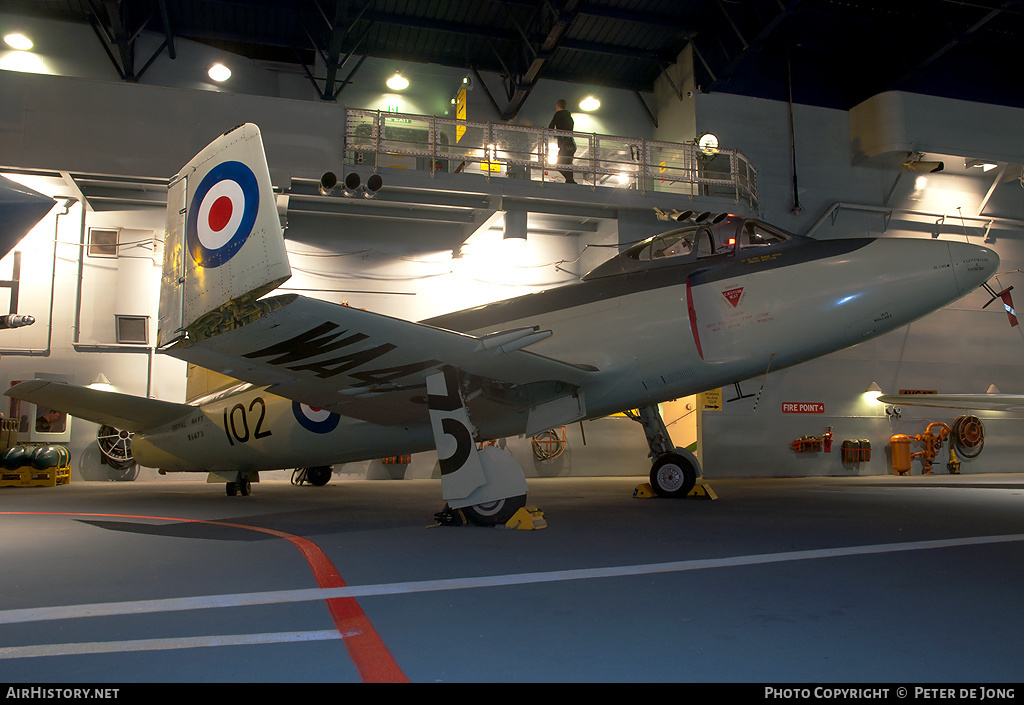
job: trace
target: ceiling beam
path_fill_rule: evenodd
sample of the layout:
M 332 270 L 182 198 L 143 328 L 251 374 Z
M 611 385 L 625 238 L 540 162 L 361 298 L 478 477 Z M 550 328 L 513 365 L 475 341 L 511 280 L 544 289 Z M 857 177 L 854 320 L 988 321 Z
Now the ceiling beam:
M 578 15 L 582 0 L 567 0 L 559 10 L 552 9 L 555 15 L 540 46 L 535 50 L 529 42 L 525 43 L 535 57 L 520 77 L 513 77 L 512 93 L 508 104 L 501 114 L 503 120 L 513 120 L 532 91 L 543 70 L 546 63 L 558 47 L 564 36 Z
M 704 92 L 709 92 L 715 89 L 718 85 L 727 81 L 739 66 L 744 61 L 752 54 L 758 52 L 772 33 L 777 29 L 782 22 L 795 14 L 800 8 L 801 0 L 791 0 L 787 6 L 781 0 L 777 0 L 780 10 L 774 17 L 758 34 L 754 39 L 747 43 L 738 29 L 729 17 L 724 6 L 718 4 L 740 38 L 743 45 L 742 50 L 730 61 L 726 67 L 720 70 L 717 77 L 713 79 L 709 85 L 704 88 Z
M 930 65 L 960 44 L 969 41 L 972 35 L 998 16 L 1008 7 L 1019 3 L 1012 0 L 1006 0 L 1001 7 L 992 9 L 961 34 L 957 34 L 944 45 L 909 71 L 896 81 L 897 85 L 903 84 L 918 75 Z
M 122 80 L 136 83 L 163 51 L 168 48 L 170 58 L 175 59 L 173 39 L 164 0 L 160 1 L 159 6 L 165 39 L 139 71 L 135 71 L 135 44 L 138 37 L 156 15 L 157 9 L 151 9 L 147 16 L 132 29 L 129 25 L 129 7 L 134 7 L 121 0 L 102 0 L 102 5 L 95 0 L 89 0 L 86 13 L 88 21 L 100 42 L 102 47 Z

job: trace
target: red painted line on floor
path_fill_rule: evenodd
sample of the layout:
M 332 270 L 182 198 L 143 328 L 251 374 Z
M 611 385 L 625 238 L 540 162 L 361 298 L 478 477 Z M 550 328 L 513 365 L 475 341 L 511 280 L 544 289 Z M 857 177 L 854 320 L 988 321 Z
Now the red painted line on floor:
M 355 598 L 333 598 L 325 600 L 337 630 L 341 635 L 350 656 L 364 682 L 409 682 L 407 678 L 398 665 L 358 603 Z M 252 530 L 285 539 L 294 545 L 304 555 L 320 588 L 346 588 L 346 584 L 331 561 L 315 543 L 306 538 L 285 532 L 267 528 L 219 521 L 138 515 L 56 512 L 0 512 L 0 515 L 74 516 L 157 520 L 206 524 Z

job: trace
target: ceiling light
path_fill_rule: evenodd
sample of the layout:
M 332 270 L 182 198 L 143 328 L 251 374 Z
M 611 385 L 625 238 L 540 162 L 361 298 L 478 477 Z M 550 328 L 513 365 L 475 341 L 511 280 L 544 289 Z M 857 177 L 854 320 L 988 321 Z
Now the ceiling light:
M 4 56 L 0 58 L 0 69 L 19 72 L 45 74 L 50 73 L 39 55 L 35 53 L 27 51 L 11 51 L 9 52 L 4 52 Z
M 21 51 L 27 51 L 33 48 L 33 42 L 26 36 L 20 33 L 12 33 L 5 36 L 4 40 L 7 45 L 13 49 Z
M 397 72 L 387 80 L 386 85 L 393 90 L 403 90 L 408 87 L 409 81 L 398 72 Z
M 222 82 L 228 80 L 231 76 L 231 70 L 223 64 L 218 63 L 211 66 L 208 72 L 208 74 L 213 81 Z
M 92 383 L 87 386 L 90 389 L 105 391 L 112 391 L 116 390 L 104 373 L 99 373 Z
M 936 173 L 944 170 L 944 163 L 940 161 L 926 161 L 919 159 L 906 161 L 903 164 L 903 169 L 909 171 L 921 173 Z
M 598 109 L 601 104 L 599 100 L 593 96 L 588 96 L 579 103 L 580 110 L 590 112 Z
M 965 162 L 965 167 L 970 168 L 981 168 L 983 172 L 987 172 L 997 167 L 997 163 L 990 162 L 978 159 L 967 159 Z

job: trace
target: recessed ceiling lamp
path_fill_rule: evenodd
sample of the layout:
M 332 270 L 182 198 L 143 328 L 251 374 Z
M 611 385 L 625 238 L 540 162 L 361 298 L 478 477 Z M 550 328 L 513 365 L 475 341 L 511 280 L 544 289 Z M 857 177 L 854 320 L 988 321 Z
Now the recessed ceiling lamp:
M 223 82 L 227 80 L 231 77 L 231 70 L 225 65 L 218 63 L 211 66 L 208 72 L 208 74 L 212 80 L 219 82 Z
M 987 172 L 997 167 L 999 165 L 991 162 L 987 162 L 980 160 L 966 160 L 966 167 L 971 168 L 981 168 L 983 172 Z
M 601 104 L 599 100 L 593 96 L 588 96 L 579 103 L 580 109 L 587 112 L 591 112 L 597 110 Z
M 32 41 L 26 36 L 20 33 L 12 33 L 4 36 L 4 40 L 7 45 L 13 49 L 21 51 L 27 51 L 32 49 L 34 45 Z
M 397 72 L 387 80 L 386 84 L 390 89 L 398 91 L 403 90 L 409 86 L 409 81 L 398 72 Z

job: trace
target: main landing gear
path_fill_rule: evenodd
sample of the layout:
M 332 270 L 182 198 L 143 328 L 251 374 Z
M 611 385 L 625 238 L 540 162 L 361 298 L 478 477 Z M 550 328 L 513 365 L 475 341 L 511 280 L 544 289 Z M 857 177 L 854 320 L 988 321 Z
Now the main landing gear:
M 688 496 L 702 474 L 700 465 L 695 456 L 686 449 L 673 447 L 669 433 L 656 405 L 639 408 L 636 412 L 628 412 L 628 416 L 642 425 L 650 450 L 650 456 L 655 459 L 650 474 L 650 486 L 659 497 L 680 498 Z
M 259 483 L 259 476 L 257 472 L 211 472 L 207 478 L 207 483 L 214 484 L 224 482 L 227 496 L 249 496 L 252 491 L 252 483 Z
M 460 525 L 469 522 L 483 526 L 507 525 L 512 518 L 526 507 L 527 484 L 522 469 L 509 453 L 494 446 L 477 447 L 478 431 L 470 420 L 459 376 L 455 370 L 447 369 L 427 377 L 427 404 L 440 467 L 442 494 L 446 502 L 445 508 L 434 516 L 439 525 Z
M 333 474 L 333 466 L 314 466 L 306 468 L 296 468 L 293 472 L 291 482 L 294 485 L 302 485 L 308 482 L 317 487 L 326 485 L 330 480 Z
M 229 482 L 225 484 L 227 496 L 237 496 L 235 495 L 248 496 L 251 494 L 251 483 L 246 477 L 246 479 L 233 482 Z

